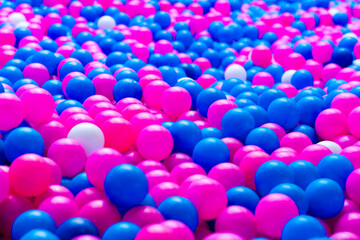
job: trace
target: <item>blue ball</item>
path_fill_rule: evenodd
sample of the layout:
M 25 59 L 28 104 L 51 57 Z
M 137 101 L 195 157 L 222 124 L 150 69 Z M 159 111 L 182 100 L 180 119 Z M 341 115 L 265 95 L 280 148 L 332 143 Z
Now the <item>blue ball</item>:
M 54 79 L 46 81 L 43 85 L 42 88 L 46 90 L 52 95 L 55 96 L 53 95 L 63 94 L 62 87 L 62 82 L 58 80 Z
M 106 64 L 109 68 L 110 67 L 116 64 L 124 64 L 128 59 L 125 53 L 119 51 L 115 51 L 115 52 L 110 53 L 106 59 Z
M 260 95 L 264 92 L 270 89 L 268 86 L 262 85 L 257 85 L 256 87 L 255 85 L 253 89 L 254 91 L 258 96 Z
M 271 89 L 264 91 L 259 97 L 258 105 L 267 110 L 270 104 L 275 100 L 279 98 L 286 98 L 287 96 L 284 92 L 278 89 Z
M 179 41 L 184 44 L 184 45 L 187 49 L 195 40 L 193 36 L 190 31 L 186 30 L 181 30 L 176 33 L 175 38 L 176 41 Z
M 253 213 L 255 213 L 255 210 L 257 205 L 260 200 L 260 199 L 256 192 L 251 189 L 247 187 L 239 186 L 240 187 L 235 187 L 228 190 L 227 192 L 228 202 L 228 206 L 237 205 L 245 207 Z
M 308 136 L 311 140 L 313 144 L 315 144 L 319 142 L 319 139 L 315 130 L 313 127 L 307 125 L 303 125 L 303 124 L 295 127 L 292 131 L 295 132 L 299 132 L 303 133 Z
M 76 24 L 76 21 L 73 16 L 69 15 L 65 15 L 61 17 L 62 23 L 64 25 L 70 29 Z
M 286 130 L 292 129 L 293 128 L 299 123 L 300 117 L 300 113 L 299 108 L 294 100 L 287 98 L 279 98 L 275 100 L 269 105 L 268 112 L 268 117 L 270 122 L 275 123 L 281 126 Z
M 16 28 L 13 32 L 16 38 L 15 48 L 16 47 L 18 47 L 18 45 L 21 39 L 22 39 L 27 36 L 32 36 L 32 33 L 28 28 L 24 27 L 18 27 L 20 28 Z
M 254 129 L 255 127 L 255 121 L 252 115 L 247 111 L 239 108 L 235 108 L 228 111 L 223 117 L 221 123 L 221 129 L 223 133 L 224 137 L 231 137 L 235 138 L 244 143 L 246 138 L 250 131 Z
M 62 36 L 67 36 L 67 35 L 70 31 L 70 29 L 66 26 L 62 24 L 58 23 L 54 23 L 56 24 L 51 25 L 48 30 L 48 35 L 50 38 L 54 40 Z
M 170 86 L 174 86 L 177 84 L 178 80 L 177 74 L 175 70 L 172 67 L 168 66 L 162 66 L 158 68 L 160 70 L 162 77 L 163 75 L 163 80 L 169 84 Z M 191 81 L 194 83 L 189 83 L 189 85 L 194 86 L 197 84 L 195 81 Z M 182 84 L 184 85 L 184 86 L 188 84 L 186 83 Z M 201 89 L 200 92 L 202 89 L 201 87 Z M 191 86 L 190 88 L 192 88 Z M 190 94 L 191 96 L 191 93 Z M 196 98 L 195 99 L 196 101 Z
M 58 62 L 56 56 L 51 51 L 45 50 L 40 50 L 33 55 L 32 59 L 32 63 L 40 63 L 46 67 L 49 72 L 50 75 L 52 75 L 56 73 L 57 65 L 58 67 Z
M 335 47 L 330 61 L 337 64 L 343 68 L 347 67 L 352 64 L 353 58 L 352 52 L 349 49 L 345 48 Z
M 4 148 L 5 146 L 5 154 L 7 159 L 12 162 L 18 157 L 24 154 L 29 153 L 33 153 L 37 154 L 41 156 L 43 155 L 44 151 L 45 144 L 43 139 L 39 132 L 29 127 L 20 127 L 13 130 L 6 136 L 5 143 Z
M 84 49 L 78 49 L 71 53 L 70 57 L 79 60 L 83 66 L 85 66 L 89 63 L 93 61 L 93 58 L 90 52 Z
M 161 202 L 158 208 L 159 212 L 162 214 L 166 221 L 167 220 L 175 220 L 179 221 L 183 223 L 189 227 L 191 231 L 195 232 L 196 229 L 198 225 L 199 219 L 197 210 L 193 203 L 187 199 L 183 197 L 177 196 L 173 196 L 175 197 L 170 197 Z
M 13 66 L 16 67 L 22 71 L 23 71 L 26 66 L 26 64 L 23 60 L 19 59 L 12 59 L 8 61 L 4 66 L 5 67 L 9 66 Z
M 67 95 L 69 99 L 73 99 L 78 101 L 82 103 L 83 102 L 89 97 L 93 95 L 95 95 L 95 87 L 91 80 L 89 78 L 82 76 L 79 76 L 72 78 L 68 83 L 66 87 L 66 95 Z
M 171 21 L 170 15 L 167 12 L 163 11 L 158 11 L 154 16 L 153 22 L 158 23 L 161 27 L 163 29 L 167 28 L 170 25 Z
M 309 213 L 314 216 L 323 219 L 328 219 L 333 217 L 339 214 L 343 207 L 345 199 L 343 191 L 340 185 L 334 181 L 330 179 L 326 178 L 321 178 L 316 180 L 309 184 L 305 191 L 306 194 L 309 201 Z
M 203 138 L 207 138 L 210 137 L 219 139 L 223 138 L 223 136 L 222 131 L 217 128 L 213 127 L 206 127 L 201 130 L 202 136 Z
M 128 164 L 122 164 L 117 166 L 110 170 L 105 179 L 105 185 L 104 183 L 105 192 L 109 199 L 115 204 L 120 207 L 130 207 L 135 206 L 142 202 L 146 196 L 148 192 L 148 184 L 147 179 L 144 173 L 138 167 Z
M 136 72 L 137 72 L 143 67 L 146 65 L 145 62 L 139 59 L 133 58 L 134 59 L 130 59 L 124 63 L 125 67 L 128 67 L 132 69 Z
M 300 118 L 299 123 L 308 125 L 314 128 L 316 119 L 320 112 L 322 112 L 326 107 L 323 99 L 319 98 L 315 96 L 309 96 L 307 97 L 301 98 L 297 103 L 297 105 L 300 111 Z
M 254 105 L 256 104 L 249 99 L 243 98 L 240 99 L 238 99 L 233 102 L 240 108 L 243 108 L 247 106 Z
M 306 214 L 308 210 L 309 206 L 309 203 L 305 193 L 303 189 L 296 185 L 292 183 L 283 183 L 274 187 L 270 192 L 271 193 L 281 193 L 288 196 L 289 197 L 294 201 L 298 208 L 300 214 Z
M 349 21 L 348 16 L 346 13 L 338 12 L 339 13 L 335 13 L 333 17 L 333 21 L 335 25 L 337 25 L 346 26 L 348 22 Z
M 230 160 L 230 152 L 227 146 L 224 142 L 219 139 L 209 137 L 211 138 L 205 138 L 198 142 L 195 147 L 193 153 L 193 161 L 198 164 L 207 172 L 208 172 L 216 165 L 225 162 L 229 162 Z
M 21 48 L 20 48 L 15 52 L 14 59 L 20 59 L 24 61 L 29 57 L 35 54 L 36 52 L 36 50 L 30 47 L 23 47 Z
M 275 81 L 275 83 L 281 82 L 281 78 L 284 72 L 284 70 L 282 66 L 278 64 L 272 64 L 267 67 L 266 67 L 264 71 L 270 73 L 273 77 Z
M 35 85 L 39 87 L 38 82 L 37 84 L 34 80 L 26 78 L 22 78 L 24 79 L 21 79 L 15 82 L 12 87 L 15 92 L 21 87 L 24 85 L 29 84 Z
M 244 33 L 244 37 L 250 38 L 251 40 L 255 40 L 259 38 L 259 32 L 256 26 L 252 25 L 248 25 L 244 27 L 243 31 Z
M 342 37 L 338 45 L 339 48 L 346 48 L 350 50 L 351 51 L 355 50 L 354 49 L 354 47 L 358 42 L 358 40 L 356 38 L 352 37 Z M 346 17 L 348 16 L 345 13 Z
M 293 218 L 288 221 L 285 225 L 283 229 L 281 239 L 286 240 L 292 240 L 309 239 L 313 239 L 317 238 L 326 237 L 326 231 L 324 227 L 321 222 L 314 217 L 306 215 L 301 215 Z
M 143 94 L 142 89 L 139 83 L 136 81 L 132 79 L 128 78 L 124 79 L 122 79 L 118 81 L 115 85 L 113 89 L 113 95 L 116 102 L 117 100 L 117 102 L 124 98 L 129 97 L 135 98 L 139 100 L 141 100 Z
M 16 82 L 24 77 L 22 72 L 19 68 L 12 66 L 5 66 L 7 67 L 3 67 L 0 71 L 0 77 L 3 77 L 7 79 L 13 84 L 17 83 Z
M 181 152 L 191 156 L 196 145 L 202 138 L 202 133 L 199 127 L 194 123 L 190 121 L 186 120 L 182 120 L 175 122 L 169 129 L 174 141 L 173 153 L 180 152 Z
M 243 92 L 236 96 L 237 99 L 241 99 L 242 98 L 248 99 L 257 104 L 259 100 L 259 98 L 258 94 L 252 91 L 245 91 L 247 92 Z
M 243 109 L 249 112 L 253 117 L 255 121 L 255 127 L 259 127 L 268 122 L 269 122 L 268 115 L 267 117 L 267 113 L 262 107 L 255 105 L 251 105 L 243 107 Z
M 99 237 L 100 236 L 98 230 L 94 224 L 90 221 L 84 218 L 80 217 L 76 217 L 68 219 L 62 223 L 56 231 L 56 235 L 62 239 L 72 239 L 78 236 L 83 235 L 91 235 Z
M 113 47 L 116 43 L 116 41 L 114 39 L 110 38 L 103 38 L 105 39 L 100 40 L 99 44 L 98 44 L 101 49 L 105 54 L 109 55 L 111 52 Z
M 228 85 L 232 85 L 237 79 L 234 78 L 224 81 L 223 87 L 225 85 L 227 90 L 223 89 L 222 90 L 229 92 L 232 96 L 236 97 L 240 94 L 244 92 L 249 92 L 253 91 L 253 87 L 252 89 L 251 85 L 245 84 L 241 79 L 240 81 L 242 82 L 234 86 L 230 89 L 229 88 L 231 87 Z M 227 84 L 225 84 L 228 80 L 230 82 Z M 226 91 L 229 90 L 230 90 L 231 91 Z
M 278 38 L 276 34 L 272 32 L 266 32 L 262 37 L 262 39 L 267 41 L 271 44 L 275 42 L 277 39 L 278 41 Z
M 302 89 L 309 86 L 313 86 L 314 82 L 314 79 L 312 75 L 308 70 L 302 69 L 296 71 L 291 78 L 290 83 L 298 89 Z
M 20 240 L 25 234 L 32 230 L 36 229 L 40 229 L 47 230 L 53 233 L 55 233 L 56 229 L 56 224 L 52 217 L 47 213 L 43 211 L 39 210 L 30 210 L 25 212 L 24 212 L 17 217 L 13 223 L 11 231 L 12 239 L 16 240 Z
M 346 182 L 347 179 L 349 175 L 354 169 L 353 165 L 352 164 L 349 159 L 346 158 L 346 157 L 339 154 L 332 154 L 325 157 L 318 163 L 317 167 L 319 171 L 322 178 L 328 178 L 333 180 L 339 184 L 343 190 L 345 190 Z
M 207 113 L 209 108 L 211 104 L 218 100 L 222 99 L 226 99 L 225 93 L 220 90 L 215 88 L 209 88 L 202 90 L 198 95 L 196 101 L 196 105 L 200 114 L 205 117 L 207 117 Z
M 338 94 L 346 92 L 350 92 L 348 90 L 344 89 L 338 89 L 331 91 L 325 98 L 324 96 L 324 101 L 326 105 L 327 108 L 330 108 L 331 106 L 331 104 L 333 100 Z
M 255 185 L 258 193 L 262 196 L 269 194 L 272 189 L 276 186 L 282 183 L 294 183 L 294 177 L 291 171 L 288 166 L 284 163 L 276 160 L 272 160 L 265 163 L 260 166 L 256 172 L 255 177 Z
M 313 57 L 312 54 L 312 45 L 308 43 L 302 43 L 298 44 L 294 49 L 294 52 L 299 53 L 307 60 L 307 59 L 311 59 Z
M 75 196 L 80 192 L 85 189 L 93 186 L 88 179 L 86 174 L 87 173 L 83 172 L 81 173 L 80 173 L 71 179 L 68 184 L 67 187 L 73 194 Z
M 70 61 L 63 64 L 60 69 L 59 74 L 60 79 L 64 79 L 66 75 L 72 72 L 76 72 L 85 73 L 85 70 L 82 64 L 78 62 L 74 61 Z
M 124 221 L 118 223 L 116 223 L 112 225 L 107 229 L 102 237 L 102 240 L 111 240 L 115 239 L 130 240 L 134 240 L 137 234 L 140 230 L 141 228 L 137 225 L 133 223 Z
M 59 115 L 65 110 L 68 108 L 73 107 L 78 107 L 83 108 L 85 109 L 83 105 L 79 102 L 75 100 L 67 99 L 69 100 L 65 100 L 61 102 L 57 105 L 55 109 Z
M 138 75 L 133 71 L 129 70 L 122 70 L 115 75 L 115 79 L 118 81 L 120 80 L 129 78 L 134 80 L 138 81 L 140 80 Z
M 269 154 L 270 154 L 275 150 L 280 147 L 279 140 L 275 132 L 268 128 L 260 127 L 257 128 L 253 129 L 248 135 L 245 141 L 246 146 L 247 145 L 254 145 L 258 146 L 263 149 L 263 150 Z
M 41 229 L 34 229 L 25 234 L 21 239 L 22 240 L 60 240 L 55 234 L 47 230 Z

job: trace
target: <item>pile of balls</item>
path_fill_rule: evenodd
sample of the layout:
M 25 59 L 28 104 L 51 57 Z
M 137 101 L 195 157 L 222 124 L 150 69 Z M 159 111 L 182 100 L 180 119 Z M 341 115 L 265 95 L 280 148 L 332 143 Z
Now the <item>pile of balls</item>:
M 360 4 L 351 0 L 158 0 L 4 0 L 0 4 L 0 239 L 27 240 L 114 240 L 267 240 L 360 240 L 360 40 Z

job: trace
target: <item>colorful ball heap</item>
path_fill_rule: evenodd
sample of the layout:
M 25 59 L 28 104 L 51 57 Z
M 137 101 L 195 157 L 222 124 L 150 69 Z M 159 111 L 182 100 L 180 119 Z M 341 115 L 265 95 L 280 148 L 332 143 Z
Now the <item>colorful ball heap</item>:
M 0 0 L 0 240 L 31 240 L 114 240 L 273 240 L 360 240 L 360 3 L 348 0 L 157 0 Z

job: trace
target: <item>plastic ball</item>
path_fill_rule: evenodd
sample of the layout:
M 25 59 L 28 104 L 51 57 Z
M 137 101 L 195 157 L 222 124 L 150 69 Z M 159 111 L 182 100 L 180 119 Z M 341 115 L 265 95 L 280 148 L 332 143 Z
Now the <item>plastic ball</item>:
M 47 230 L 41 229 L 34 229 L 25 234 L 21 239 L 22 240 L 58 240 L 60 239 L 53 233 Z
M 323 100 L 315 96 L 308 96 L 300 99 L 297 103 L 298 106 L 300 111 L 300 118 L 299 123 L 308 125 L 314 128 L 316 119 L 320 113 L 321 112 L 325 109 L 325 104 Z
M 24 107 L 21 101 L 15 94 L 7 93 L 0 93 L 0 130 L 5 131 L 7 131 L 18 126 L 23 120 L 24 116 Z M 9 109 L 13 110 L 11 111 L 7 110 Z
M 138 168 L 134 166 L 127 164 L 122 164 L 117 166 L 110 170 L 105 179 L 104 189 L 109 199 L 117 205 L 123 207 L 130 207 L 135 206 L 144 200 L 148 192 L 148 182 L 144 173 Z M 118 190 L 121 189 L 121 191 Z
M 357 227 L 360 221 L 360 214 L 357 212 L 351 212 L 344 214 L 338 221 L 335 226 L 335 231 L 338 232 L 343 231 L 347 231 L 355 234 L 358 236 L 360 232 L 358 228 Z
M 309 211 L 313 216 L 318 217 L 322 219 L 327 219 L 335 216 L 342 210 L 344 203 L 344 194 L 340 185 L 334 181 L 330 179 L 324 178 L 319 179 L 315 180 L 307 186 L 305 192 L 308 198 L 309 202 Z
M 224 186 L 226 190 L 228 190 L 234 187 L 240 186 L 244 186 L 245 184 L 245 177 L 242 171 L 239 167 L 232 163 L 220 163 L 212 168 L 208 174 L 208 177 L 216 180 Z
M 195 147 L 198 142 L 202 139 L 202 135 L 200 130 L 198 126 L 194 123 L 190 121 L 185 120 L 181 120 L 174 123 L 169 129 L 170 132 L 173 138 L 174 142 L 173 152 L 181 152 L 190 155 L 192 155 L 194 147 Z
M 333 140 L 342 135 L 345 135 L 348 131 L 348 129 L 346 119 L 346 115 L 337 109 L 324 109 L 318 116 L 315 123 L 315 127 L 316 131 L 321 139 L 326 140 Z
M 246 77 L 246 72 L 244 68 L 240 65 L 236 64 L 231 64 L 226 68 L 224 72 L 225 78 L 225 80 L 231 79 L 232 78 L 236 78 L 245 81 L 247 76 Z
M 104 240 L 110 240 L 116 238 L 121 238 L 125 240 L 134 240 L 137 234 L 140 230 L 141 228 L 135 224 L 134 224 L 130 222 L 121 221 L 123 222 L 113 224 L 113 225 L 108 228 L 105 232 L 102 238 Z
M 114 18 L 113 18 L 110 16 L 101 16 L 103 17 L 99 18 L 97 24 L 99 29 L 103 29 L 101 30 L 108 29 L 112 29 L 116 26 L 116 22 L 115 22 Z
M 350 199 L 356 203 L 359 204 L 360 202 L 360 190 L 357 184 L 357 182 L 360 178 L 360 170 L 358 169 L 357 169 L 351 173 L 348 177 L 346 183 L 346 192 Z
M 260 66 L 265 68 L 266 67 L 271 64 L 272 54 L 271 50 L 266 46 L 262 45 L 258 45 L 260 46 L 255 47 L 252 52 L 251 55 L 251 59 L 255 65 Z
M 271 153 L 276 149 L 279 148 L 279 140 L 275 132 L 268 128 L 261 127 L 253 129 L 246 138 L 246 142 L 245 140 L 246 145 L 253 145 L 258 146 L 264 150 L 266 152 L 270 154 Z
M 71 79 L 68 83 L 66 87 L 66 95 L 71 99 L 72 99 L 76 100 L 80 102 L 84 102 L 87 98 L 93 95 L 95 95 L 96 90 L 94 85 L 91 81 L 91 80 L 85 77 L 82 77 L 78 76 L 80 77 L 75 77 Z
M 340 153 L 342 150 L 341 146 L 338 144 L 332 141 L 321 141 L 316 144 L 324 146 L 330 150 L 333 154 L 340 154 Z
M 292 199 L 287 196 L 283 194 L 277 193 L 271 193 L 260 200 L 257 206 L 255 211 L 255 215 L 258 225 L 259 229 L 267 235 L 274 238 L 280 238 L 281 234 L 286 223 L 291 219 L 299 215 L 298 209 L 296 205 Z M 270 216 L 276 216 L 274 217 L 268 217 Z
M 309 86 L 313 86 L 314 82 L 314 79 L 312 75 L 309 71 L 302 69 L 297 71 L 292 75 L 290 83 L 298 89 L 302 89 Z
M 170 116 L 171 117 L 177 117 L 181 115 L 183 113 L 190 110 L 192 102 L 191 96 L 189 92 L 183 88 L 175 86 L 165 90 L 162 95 L 161 98 L 161 106 L 164 112 Z
M 249 188 L 240 186 L 241 187 L 236 187 L 232 188 L 227 191 L 228 201 L 228 206 L 235 205 L 243 206 L 244 207 L 248 209 L 253 213 L 254 213 L 257 205 L 260 199 L 257 193 L 250 189 Z
M 84 148 L 87 155 L 88 156 L 96 150 L 104 147 L 104 135 L 99 127 L 91 123 L 80 123 L 71 129 L 68 134 L 68 138 L 74 139 L 78 141 L 83 147 Z
M 203 238 L 205 240 L 242 240 L 245 239 L 233 233 L 212 233 Z
M 299 107 L 296 104 L 294 100 L 286 98 L 279 98 L 270 103 L 268 110 L 268 115 L 269 121 L 277 124 L 281 126 L 286 130 L 294 128 L 298 123 L 300 119 Z
M 4 170 L 0 169 L 0 179 L 3 184 L 3 188 L 1 189 L 0 196 L 0 203 L 6 198 L 8 194 L 10 189 L 10 185 L 8 173 Z
M 294 183 L 298 186 L 305 190 L 308 185 L 316 179 L 321 177 L 319 171 L 314 164 L 308 161 L 303 160 L 299 160 L 289 164 L 289 167 L 293 174 L 294 178 Z
M 65 221 L 60 225 L 56 231 L 56 235 L 60 237 L 62 239 L 73 239 L 79 236 L 86 234 L 88 234 L 95 237 L 95 236 L 99 236 L 99 234 L 98 230 L 94 224 L 90 221 L 84 218 L 80 217 L 75 217 L 69 219 Z
M 331 108 L 334 108 L 339 110 L 347 116 L 349 115 L 351 111 L 360 105 L 360 101 L 358 97 L 355 95 L 351 93 L 340 93 L 339 95 L 335 96 L 331 103 Z
M 360 107 L 355 107 L 349 114 L 347 120 L 347 124 L 349 128 L 350 133 L 354 136 L 358 138 L 360 137 L 360 131 L 358 129 L 357 125 L 355 124 L 358 120 L 360 115 L 359 114 L 360 111 Z
M 202 116 L 207 117 L 208 110 L 211 104 L 218 100 L 222 99 L 226 99 L 226 97 L 224 93 L 220 90 L 215 88 L 207 88 L 200 92 L 197 98 L 196 103 L 197 108 Z
M 320 221 L 319 221 L 315 218 L 311 216 L 304 215 L 300 215 L 291 219 L 285 226 L 282 233 L 282 237 L 284 240 L 293 239 L 297 239 L 300 237 L 299 236 L 311 239 L 313 238 L 317 238 L 326 237 L 326 232 L 323 226 Z
M 174 230 L 161 224 L 150 224 L 141 229 L 138 233 L 135 239 L 138 240 L 149 240 L 153 239 L 164 240 L 169 239 L 180 240 L 180 239 L 176 234 Z
M 119 101 L 124 98 L 128 97 L 132 97 L 141 100 L 142 98 L 143 93 L 141 87 L 137 81 L 130 79 L 121 79 L 114 85 L 113 92 L 114 99 L 117 101 Z

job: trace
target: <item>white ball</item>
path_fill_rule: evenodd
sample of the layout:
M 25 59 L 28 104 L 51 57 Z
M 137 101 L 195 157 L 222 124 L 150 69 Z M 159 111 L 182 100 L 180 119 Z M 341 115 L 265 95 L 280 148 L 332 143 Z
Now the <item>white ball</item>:
M 241 80 L 246 81 L 246 75 L 247 77 L 246 71 L 241 65 L 237 64 L 231 64 L 226 68 L 224 73 L 225 77 L 225 80 L 227 80 L 231 78 L 236 78 Z
M 82 145 L 86 152 L 87 156 L 88 156 L 92 153 L 98 149 L 103 148 L 104 146 L 105 141 L 103 133 L 100 128 L 95 125 L 91 123 L 80 123 L 72 128 L 68 134 L 68 138 L 74 139 L 78 141 Z
M 24 22 L 26 22 L 26 20 L 25 16 L 21 13 L 17 12 L 13 12 L 15 13 L 12 13 L 8 16 L 9 22 L 16 26 L 18 24 Z
M 15 28 L 19 28 L 24 27 L 22 28 L 26 28 L 31 24 L 28 22 L 21 22 L 17 24 L 16 23 Z
M 108 16 L 101 16 L 103 17 L 99 18 L 97 25 L 98 25 L 98 28 L 102 30 L 107 29 L 112 29 L 116 26 L 116 22 L 115 21 L 112 17 Z
M 337 143 L 330 141 L 322 141 L 316 144 L 322 145 L 326 147 L 334 153 L 332 154 L 341 154 L 339 153 L 343 150 L 342 149 Z
M 350 32 L 345 34 L 341 37 L 343 38 L 347 37 L 351 37 L 357 39 L 358 39 L 357 35 L 352 32 Z
M 286 71 L 282 76 L 281 81 L 283 83 L 290 83 L 291 81 L 291 79 L 293 75 L 296 71 L 297 70 L 290 70 Z
M 330 8 L 328 12 L 333 16 L 337 13 L 341 12 L 337 9 L 335 8 Z
M 360 59 L 357 59 L 353 61 L 353 65 L 360 66 Z

